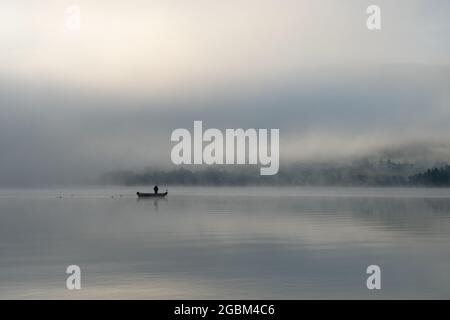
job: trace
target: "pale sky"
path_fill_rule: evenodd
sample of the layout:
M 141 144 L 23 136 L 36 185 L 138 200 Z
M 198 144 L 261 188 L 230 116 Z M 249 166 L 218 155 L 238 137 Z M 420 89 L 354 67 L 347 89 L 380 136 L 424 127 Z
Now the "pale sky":
M 373 1 L 352 0 L 346 1 L 326 0 L 312 1 L 290 0 L 230 0 L 224 1 L 194 0 L 120 1 L 116 0 L 40 1 L 24 0 L 4 1 L 0 3 L 1 70 L 4 75 L 27 81 L 40 82 L 44 81 L 106 89 L 122 90 L 129 93 L 135 90 L 151 94 L 203 87 L 205 82 L 222 84 L 253 81 L 271 81 L 273 77 L 297 76 L 302 68 L 318 66 L 377 63 L 400 63 L 449 64 L 449 1 L 433 1 L 432 5 L 426 1 L 409 0 L 401 1 L 377 1 L 382 10 L 382 31 L 370 33 L 365 26 L 367 16 L 365 10 Z M 66 8 L 73 4 L 79 6 L 81 13 L 81 28 L 79 32 L 71 32 L 65 27 Z
M 170 151 L 170 131 L 180 127 L 192 128 L 193 120 L 203 120 L 206 126 L 224 128 L 246 127 L 263 128 L 281 128 L 282 162 L 318 159 L 339 159 L 373 153 L 387 148 L 412 150 L 423 145 L 432 146 L 435 158 L 450 160 L 448 146 L 450 111 L 450 1 L 400 0 L 396 1 L 334 0 L 303 1 L 299 0 L 132 0 L 128 1 L 108 0 L 52 1 L 46 0 L 1 0 L 0 5 L 0 178 L 4 183 L 70 180 L 75 176 L 90 176 L 102 170 L 123 169 L 168 164 Z M 366 7 L 371 4 L 380 5 L 382 12 L 382 30 L 373 32 L 366 29 Z M 69 31 L 65 26 L 66 7 L 77 4 L 81 10 L 81 30 Z

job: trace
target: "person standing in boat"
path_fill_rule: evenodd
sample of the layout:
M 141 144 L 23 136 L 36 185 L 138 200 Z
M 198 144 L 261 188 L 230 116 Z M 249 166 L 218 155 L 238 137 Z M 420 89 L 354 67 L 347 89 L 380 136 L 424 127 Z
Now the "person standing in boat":
M 158 191 L 159 189 L 157 185 L 155 185 L 153 189 L 155 194 L 158 194 Z

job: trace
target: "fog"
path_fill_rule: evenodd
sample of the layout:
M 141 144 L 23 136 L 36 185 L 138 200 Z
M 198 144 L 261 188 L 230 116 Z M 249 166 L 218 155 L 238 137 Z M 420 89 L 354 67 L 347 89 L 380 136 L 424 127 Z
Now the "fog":
M 0 173 L 0 186 L 52 185 L 93 181 L 105 171 L 170 166 L 170 133 L 177 128 L 192 128 L 194 120 L 202 120 L 205 127 L 226 128 L 280 128 L 280 163 L 311 161 L 346 161 L 359 157 L 388 154 L 412 161 L 450 161 L 449 125 L 450 75 L 450 2 L 434 1 L 432 6 L 425 1 L 377 1 L 382 9 L 382 31 L 370 32 L 365 27 L 367 1 L 316 1 L 236 0 L 219 2 L 203 1 L 99 1 L 74 1 L 81 7 L 81 29 L 75 32 L 64 29 L 64 13 L 69 1 L 7 1 L 0 4 Z

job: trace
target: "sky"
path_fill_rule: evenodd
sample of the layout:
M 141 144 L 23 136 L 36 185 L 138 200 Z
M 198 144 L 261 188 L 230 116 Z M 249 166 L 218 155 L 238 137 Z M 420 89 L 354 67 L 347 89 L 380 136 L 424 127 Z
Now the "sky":
M 205 127 L 224 128 L 279 128 L 281 143 L 280 164 L 302 161 L 341 161 L 386 152 L 414 161 L 424 160 L 450 161 L 450 105 L 450 0 L 401 0 L 397 1 L 333 0 L 302 1 L 298 0 L 148 0 L 95 0 L 65 1 L 1 0 L 0 6 L 0 186 L 43 185 L 80 182 L 111 170 L 170 166 L 170 133 L 177 128 L 192 128 L 194 120 L 202 120 Z M 370 32 L 366 27 L 366 8 L 373 3 L 381 7 L 382 30 Z M 71 30 L 66 27 L 67 7 L 77 5 L 80 9 L 80 30 Z

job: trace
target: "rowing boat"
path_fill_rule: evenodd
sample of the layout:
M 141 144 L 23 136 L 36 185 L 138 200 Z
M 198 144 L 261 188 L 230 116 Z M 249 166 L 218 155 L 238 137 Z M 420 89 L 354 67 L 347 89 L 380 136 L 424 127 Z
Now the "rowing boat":
M 136 193 L 139 199 L 140 198 L 162 198 L 166 196 L 167 196 L 168 192 L 167 191 L 163 193 L 144 193 L 138 192 Z

